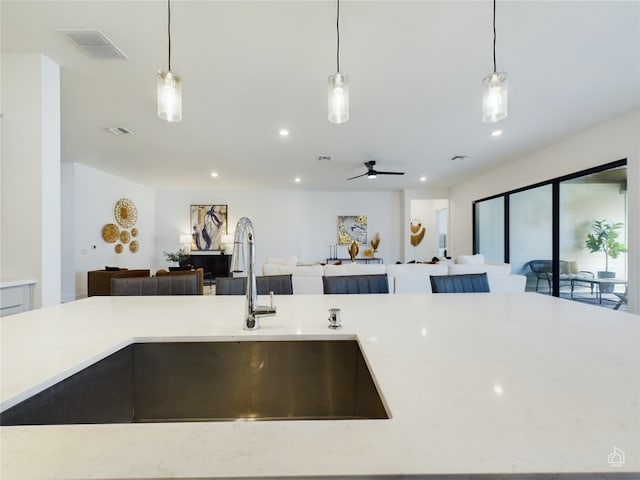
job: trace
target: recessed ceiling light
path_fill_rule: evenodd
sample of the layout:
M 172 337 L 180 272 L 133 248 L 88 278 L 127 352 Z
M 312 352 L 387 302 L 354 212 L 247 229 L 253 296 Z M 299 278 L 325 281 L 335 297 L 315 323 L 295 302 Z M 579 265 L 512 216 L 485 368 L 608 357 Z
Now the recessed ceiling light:
M 215 172 L 211 172 L 210 175 L 212 178 L 216 178 L 218 177 L 218 173 L 214 171 Z
M 425 182 L 427 179 L 427 177 L 425 176 L 421 176 L 419 180 L 422 182 Z
M 301 178 L 299 177 L 295 177 L 294 180 L 294 182 L 299 183 L 301 182 Z
M 287 137 L 289 134 L 289 130 L 285 129 L 280 129 L 279 131 L 279 135 L 283 137 Z
M 504 130 L 497 129 L 499 130 L 495 130 L 491 132 L 491 135 L 494 136 L 498 136 L 502 135 L 503 131 Z

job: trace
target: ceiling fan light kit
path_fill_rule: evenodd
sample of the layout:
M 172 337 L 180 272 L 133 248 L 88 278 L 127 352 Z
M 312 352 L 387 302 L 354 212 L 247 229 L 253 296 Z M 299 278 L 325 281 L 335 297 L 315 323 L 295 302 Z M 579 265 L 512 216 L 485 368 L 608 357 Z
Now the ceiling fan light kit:
M 483 79 L 482 121 L 486 123 L 494 123 L 503 119 L 508 115 L 508 77 L 506 73 L 502 72 L 497 72 L 496 63 L 496 28 L 495 26 L 496 0 L 493 0 L 493 72 Z
M 374 169 L 375 164 L 376 166 L 376 161 L 369 161 L 364 163 L 368 171 L 366 173 L 352 177 L 346 179 L 351 180 L 365 176 L 369 179 L 375 179 L 379 175 L 404 175 L 404 172 L 400 172 L 380 171 Z
M 169 122 L 180 122 L 182 119 L 182 80 L 176 75 L 171 72 L 171 11 L 170 0 L 167 0 L 168 14 L 167 30 L 168 32 L 168 67 L 167 71 L 160 71 L 157 75 L 157 114 L 160 118 Z

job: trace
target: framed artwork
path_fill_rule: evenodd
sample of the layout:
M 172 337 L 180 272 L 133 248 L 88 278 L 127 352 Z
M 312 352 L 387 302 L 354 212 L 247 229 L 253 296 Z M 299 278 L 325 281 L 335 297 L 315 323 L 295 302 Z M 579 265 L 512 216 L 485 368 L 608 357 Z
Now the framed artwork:
M 355 241 L 360 244 L 367 244 L 367 215 L 358 215 L 356 216 L 338 216 L 338 244 L 343 245 L 347 245 Z
M 190 205 L 190 222 L 192 233 L 191 251 L 219 251 L 221 248 L 221 237 L 227 233 L 228 225 L 227 221 L 228 215 L 228 205 Z

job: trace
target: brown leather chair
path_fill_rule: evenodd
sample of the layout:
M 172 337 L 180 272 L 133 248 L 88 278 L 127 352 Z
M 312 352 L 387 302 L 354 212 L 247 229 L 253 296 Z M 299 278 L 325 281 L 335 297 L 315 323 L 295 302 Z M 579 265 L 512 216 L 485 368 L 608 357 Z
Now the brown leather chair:
M 88 272 L 88 296 L 107 296 L 111 295 L 111 278 L 136 277 L 150 277 L 150 270 L 146 269 L 134 269 L 130 270 L 125 268 L 126 269 L 110 270 L 97 270 Z
M 157 271 L 155 276 L 178 276 L 183 275 L 196 274 L 198 278 L 198 294 L 203 296 L 204 292 L 204 268 L 198 268 L 194 270 L 187 270 L 167 271 L 163 269 Z

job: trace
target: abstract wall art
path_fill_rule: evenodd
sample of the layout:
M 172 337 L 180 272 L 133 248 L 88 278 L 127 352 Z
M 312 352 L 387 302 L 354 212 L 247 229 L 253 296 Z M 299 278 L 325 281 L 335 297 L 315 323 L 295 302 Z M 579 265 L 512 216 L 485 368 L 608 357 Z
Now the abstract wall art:
M 221 250 L 222 238 L 227 232 L 228 226 L 227 221 L 228 209 L 228 205 L 190 205 L 190 223 L 192 231 L 192 236 L 191 251 L 217 251 Z

